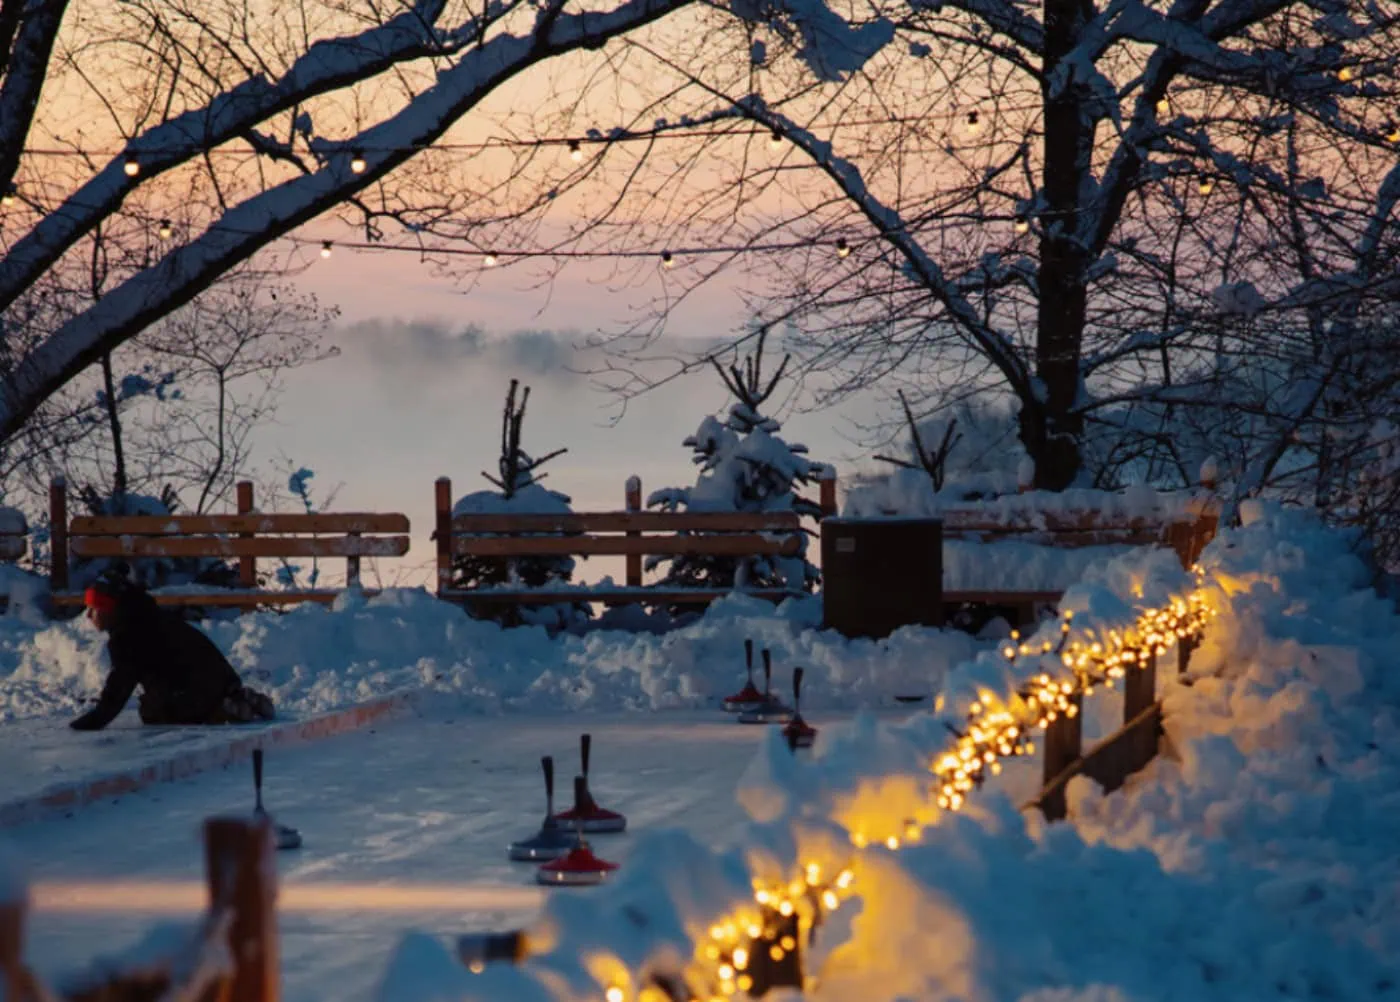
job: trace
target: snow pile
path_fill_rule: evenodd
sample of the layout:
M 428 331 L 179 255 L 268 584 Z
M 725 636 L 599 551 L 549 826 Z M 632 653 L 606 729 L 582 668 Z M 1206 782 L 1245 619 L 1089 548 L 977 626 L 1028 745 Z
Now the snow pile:
M 506 629 L 471 617 L 420 589 L 401 589 L 370 598 L 347 592 L 330 609 L 308 603 L 282 613 L 258 613 L 200 624 L 249 683 L 269 691 L 283 713 L 300 717 L 404 689 L 424 687 L 477 712 L 676 709 L 712 706 L 743 684 L 743 639 L 773 650 L 774 686 L 788 692 L 793 666 L 805 667 L 804 706 L 815 710 L 879 705 L 894 694 L 933 693 L 946 669 L 975 652 L 975 642 L 959 632 L 907 627 L 884 641 L 853 640 L 819 629 L 820 605 L 816 599 L 793 600 L 780 607 L 738 595 L 713 604 L 705 615 L 688 626 L 660 635 L 607 631 L 552 637 L 541 628 Z M 98 693 L 106 673 L 103 636 L 83 619 L 37 626 L 0 616 L 0 721 L 70 713 Z
M 491 976 L 523 997 L 566 999 L 620 987 L 629 998 L 649 977 L 719 969 L 707 945 L 753 915 L 756 887 L 782 886 L 806 869 L 832 888 L 831 876 L 849 867 L 848 895 L 825 920 L 806 969 L 817 980 L 804 996 L 813 1000 L 1030 999 L 1076 1002 L 1393 997 L 1400 988 L 1393 958 L 1400 954 L 1400 858 L 1394 853 L 1400 790 L 1400 620 L 1366 588 L 1364 570 L 1342 537 L 1303 515 L 1254 509 L 1244 529 L 1223 535 L 1202 557 L 1216 619 L 1208 626 L 1185 683 L 1162 671 L 1169 739 L 1179 761 L 1161 756 L 1117 794 L 1104 798 L 1083 778 L 1070 787 L 1072 822 L 1047 827 L 1034 812 L 1022 813 L 994 779 L 957 814 L 929 809 L 928 751 L 950 743 L 945 724 L 959 722 L 988 689 L 1006 694 L 1043 666 L 1040 658 L 982 655 L 952 670 L 936 711 L 890 727 L 866 719 L 822 735 L 815 761 L 791 755 L 773 732 L 740 791 L 755 822 L 737 848 L 719 855 L 675 832 L 644 835 L 617 883 L 589 899 L 554 894 L 532 936 L 540 955 Z M 1140 608 L 1173 601 L 1190 581 L 1168 555 L 1148 552 L 1101 567 L 1067 595 L 1076 631 L 1093 629 L 1105 639 Z

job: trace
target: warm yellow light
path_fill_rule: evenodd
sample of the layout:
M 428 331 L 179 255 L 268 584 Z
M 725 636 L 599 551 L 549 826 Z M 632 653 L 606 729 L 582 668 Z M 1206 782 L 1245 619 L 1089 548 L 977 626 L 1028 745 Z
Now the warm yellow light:
M 332 241 L 323 241 L 320 255 L 323 259 L 331 257 L 332 252 Z
M 720 955 L 719 947 L 712 943 L 705 945 L 704 952 L 707 959 L 714 960 L 718 959 Z
M 794 911 L 794 907 L 791 901 L 783 900 L 778 907 L 778 910 L 780 914 L 786 917 L 792 915 Z
M 743 947 L 737 947 L 733 952 L 732 958 L 734 969 L 741 970 L 747 966 L 749 957 L 747 949 Z
M 767 904 L 770 900 L 771 896 L 768 891 L 760 889 L 754 893 L 755 901 L 760 904 Z
M 615 985 L 607 988 L 605 995 L 606 1002 L 622 1002 L 624 995 L 623 989 Z
M 718 975 L 723 980 L 729 980 L 733 978 L 735 973 L 734 968 L 727 964 L 721 964 L 718 969 Z
M 835 244 L 838 256 L 843 259 L 848 258 L 852 250 L 844 238 L 838 238 Z
M 1387 125 L 1387 132 L 1386 137 L 1387 141 L 1394 143 L 1400 143 L 1400 124 L 1392 124 Z
M 1349 67 L 1342 67 L 1338 73 L 1338 78 L 1343 82 L 1348 82 L 1352 80 L 1354 76 L 1353 70 Z
M 468 968 L 471 973 L 478 974 L 482 973 L 485 969 L 485 964 L 480 958 L 473 958 L 468 965 Z
M 849 870 L 844 870 L 839 874 L 836 882 L 836 886 L 841 889 L 845 889 L 850 886 L 854 878 L 853 872 Z
M 1213 180 L 1209 178 L 1201 178 L 1199 185 L 1199 190 L 1202 195 L 1209 195 L 1213 189 Z
M 779 944 L 785 951 L 791 951 L 795 949 L 796 945 L 795 939 L 789 935 L 784 935 L 779 939 Z
M 885 840 L 885 843 L 890 850 L 897 850 L 901 844 L 899 840 L 896 836 L 892 835 Z
M 570 140 L 568 144 L 569 153 L 571 160 L 575 163 L 580 163 L 583 157 L 580 141 L 576 140 Z
M 823 892 L 821 898 L 823 906 L 829 910 L 835 910 L 839 905 L 839 899 L 833 890 L 828 889 Z
M 1159 115 L 1164 115 L 1169 113 L 1170 109 L 1170 105 L 1169 101 L 1165 96 L 1156 102 L 1156 110 Z
M 366 160 L 362 153 L 357 151 L 352 156 L 350 163 L 350 168 L 354 174 L 361 174 L 366 170 L 367 166 Z
M 977 135 L 980 130 L 980 120 L 979 113 L 975 110 L 968 112 L 967 121 L 967 131 L 969 135 Z
M 784 140 L 783 132 L 776 128 L 771 131 L 769 143 L 772 148 L 777 149 L 782 147 Z
M 675 262 L 674 257 L 670 251 L 663 251 L 661 256 L 662 266 L 669 270 L 675 266 Z
M 159 224 L 158 229 L 158 234 L 161 239 L 169 239 L 173 233 L 173 229 L 171 221 L 167 219 L 162 219 Z
M 769 950 L 769 956 L 774 961 L 781 961 L 784 955 L 784 952 L 780 946 L 773 944 Z
M 858 848 L 865 848 L 869 842 L 867 838 L 862 832 L 853 832 L 851 835 L 851 842 Z
M 486 268 L 494 267 L 498 262 L 497 256 L 491 252 L 487 252 L 483 258 L 483 263 Z
M 737 980 L 737 986 L 741 991 L 749 992 L 752 987 L 754 982 L 752 977 L 747 974 L 741 974 Z
M 138 175 L 140 171 L 140 163 L 133 155 L 126 158 L 123 166 L 124 172 L 128 177 L 134 177 Z

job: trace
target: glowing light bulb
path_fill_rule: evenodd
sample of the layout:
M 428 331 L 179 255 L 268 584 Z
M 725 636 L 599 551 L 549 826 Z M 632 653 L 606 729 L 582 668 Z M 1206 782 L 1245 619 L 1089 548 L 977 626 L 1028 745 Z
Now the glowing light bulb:
M 742 970 L 748 965 L 748 951 L 743 947 L 739 947 L 734 950 L 732 955 L 734 968 L 738 970 Z
M 486 268 L 494 267 L 498 262 L 497 256 L 491 252 L 487 252 L 483 258 L 483 263 Z
M 0 206 L 9 207 L 15 203 L 17 196 L 17 188 L 12 182 L 0 196 Z
M 1349 67 L 1342 67 L 1338 72 L 1338 77 L 1341 82 L 1348 82 L 1352 80 L 1354 76 L 1353 70 Z
M 978 134 L 981 128 L 980 121 L 980 117 L 978 111 L 974 110 L 968 113 L 967 120 L 967 133 L 974 136 Z
M 1392 123 L 1388 123 L 1385 127 L 1387 141 L 1394 143 L 1400 143 L 1400 124 Z
M 1028 232 L 1030 228 L 1030 223 L 1028 218 L 1024 216 L 1017 216 L 1015 223 L 1015 232 L 1018 234 L 1024 234 Z
M 161 239 L 169 239 L 173 233 L 173 229 L 171 221 L 167 219 L 163 219 L 159 222 L 158 233 Z
M 140 162 L 133 156 L 128 156 L 125 161 L 123 166 L 124 172 L 128 177 L 134 177 L 138 175 L 140 171 Z
M 840 258 L 844 259 L 850 256 L 851 249 L 845 238 L 838 238 L 835 245 L 839 259 Z
M 1159 115 L 1167 115 L 1170 111 L 1170 104 L 1168 99 L 1164 96 L 1156 102 L 1156 110 Z
M 615 985 L 609 987 L 605 993 L 605 999 L 609 1002 L 622 1002 L 624 995 L 623 989 Z
M 1202 195 L 1209 195 L 1213 189 L 1213 180 L 1209 178 L 1201 178 L 1199 185 L 1199 190 Z
M 668 269 L 672 269 L 675 265 L 674 257 L 670 251 L 663 251 L 661 255 L 662 267 Z
M 320 255 L 323 259 L 331 257 L 332 252 L 332 242 L 328 240 L 327 241 L 323 241 Z
M 570 159 L 575 163 L 581 162 L 583 155 L 580 142 L 577 140 L 570 140 L 568 144 Z
M 781 148 L 784 142 L 784 135 L 780 129 L 774 128 L 770 135 L 769 143 L 772 148 L 776 149 Z
M 367 163 L 362 153 L 355 151 L 350 161 L 350 167 L 352 172 L 356 174 L 361 174 L 367 169 Z

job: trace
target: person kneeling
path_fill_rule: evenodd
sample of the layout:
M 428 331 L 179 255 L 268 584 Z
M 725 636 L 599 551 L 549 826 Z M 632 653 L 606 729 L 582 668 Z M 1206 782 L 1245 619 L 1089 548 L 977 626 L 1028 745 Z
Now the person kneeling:
M 75 730 L 101 730 L 120 714 L 138 684 L 142 690 L 138 708 L 140 719 L 146 725 L 194 725 L 240 723 L 274 719 L 274 707 L 268 696 L 244 686 L 239 675 L 207 635 L 172 611 L 161 609 L 144 588 L 116 577 L 101 580 L 84 594 L 88 618 L 108 636 L 107 649 L 112 667 L 96 706 L 69 724 Z

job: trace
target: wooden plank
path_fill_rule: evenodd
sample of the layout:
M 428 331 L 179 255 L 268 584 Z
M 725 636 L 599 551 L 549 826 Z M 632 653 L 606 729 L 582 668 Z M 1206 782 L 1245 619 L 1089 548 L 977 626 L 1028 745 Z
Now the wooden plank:
M 276 908 L 276 865 L 272 858 L 274 841 L 271 820 L 264 816 L 251 818 L 213 817 L 204 822 L 206 879 L 209 891 L 211 915 L 223 907 L 229 910 L 227 953 L 232 962 L 230 997 L 238 1002 L 279 1002 L 280 979 Z
M 25 553 L 27 545 L 27 535 L 0 535 L 0 559 L 12 560 L 21 558 Z
M 730 589 L 679 589 L 656 586 L 643 586 L 638 588 L 616 587 L 582 588 L 568 591 L 549 589 L 519 589 L 447 590 L 439 595 L 444 600 L 469 604 L 510 604 L 543 605 L 570 602 L 600 603 L 605 605 L 648 604 L 706 604 L 733 594 Z M 738 592 L 743 595 L 776 602 L 799 594 L 785 589 L 756 589 Z
M 1064 802 L 1065 788 L 1075 776 L 1086 775 L 1093 779 L 1108 793 L 1120 788 L 1129 776 L 1145 767 L 1155 755 L 1160 734 L 1162 714 L 1160 702 L 1155 702 L 1113 734 L 1099 742 L 1092 748 L 1067 766 L 1043 787 L 1039 795 L 1026 808 L 1036 807 L 1045 812 L 1047 802 Z M 1146 754 L 1150 746 L 1152 753 Z
M 1040 801 L 1041 809 L 1047 821 L 1061 820 L 1066 816 L 1067 808 L 1063 787 L 1051 790 L 1052 780 L 1081 757 L 1082 739 L 1082 695 L 1076 694 L 1070 700 L 1076 711 L 1074 715 L 1061 714 L 1051 721 L 1045 731 L 1043 745 L 1043 791 Z
M 1118 530 L 1098 528 L 1093 530 L 1059 531 L 1010 529 L 974 530 L 957 527 L 950 529 L 945 527 L 944 538 L 968 542 L 989 543 L 1009 541 L 1067 549 L 1094 546 L 1122 545 L 1127 546 L 1148 546 L 1167 545 L 1160 530 Z
M 775 538 L 751 534 L 723 534 L 719 535 L 671 536 L 454 536 L 452 550 L 453 554 L 486 557 L 554 556 L 559 555 L 698 554 L 726 556 L 773 555 L 796 555 L 801 545 L 800 536 L 788 535 Z
M 75 536 L 71 537 L 71 553 L 83 557 L 123 557 L 134 558 L 154 556 L 185 557 L 343 557 L 350 556 L 391 557 L 404 555 L 409 549 L 409 536 L 385 536 L 371 537 L 261 536 L 249 538 L 235 538 L 215 536 Z
M 254 514 L 144 516 L 79 516 L 72 519 L 69 536 L 88 536 L 177 536 L 207 534 L 257 533 L 406 533 L 410 531 L 410 521 L 406 515 L 399 513 Z
M 943 522 L 945 533 L 953 530 L 994 533 L 1023 533 L 1029 531 L 1063 532 L 1068 533 L 1108 529 L 1119 531 L 1152 531 L 1160 533 L 1175 516 L 1165 511 L 1144 516 L 1098 511 L 1060 511 L 1044 510 L 1010 511 L 1001 516 L 991 514 L 984 508 L 955 509 L 933 513 Z
M 789 511 L 762 513 L 734 512 L 675 513 L 636 511 L 558 514 L 463 514 L 452 518 L 453 533 L 500 533 L 504 534 L 539 533 L 673 532 L 688 531 L 733 532 L 800 531 L 800 516 Z
M 991 590 L 945 590 L 942 595 L 943 603 L 949 604 L 978 603 L 996 605 L 1018 606 L 1028 604 L 1041 604 L 1056 605 L 1063 596 L 1063 591 L 1013 591 Z
M 344 592 L 337 590 L 252 591 L 230 590 L 203 592 L 156 592 L 151 595 L 158 605 L 173 607 L 201 606 L 250 608 L 263 605 L 287 605 L 308 602 L 331 604 Z M 51 599 L 54 605 L 67 608 L 83 606 L 84 597 L 81 593 L 65 592 L 52 594 Z M 372 597 L 380 593 L 375 589 L 363 589 L 365 597 Z

